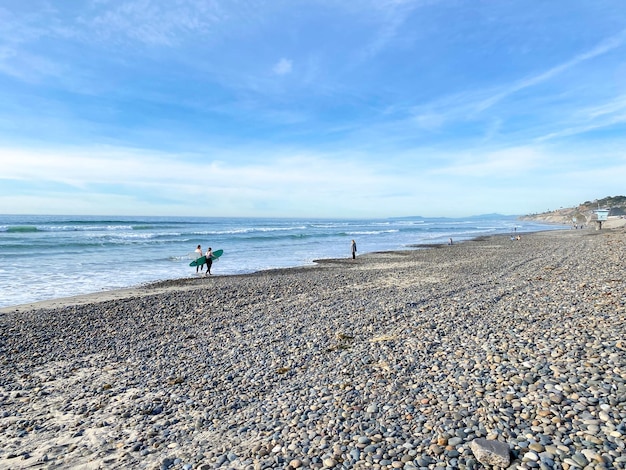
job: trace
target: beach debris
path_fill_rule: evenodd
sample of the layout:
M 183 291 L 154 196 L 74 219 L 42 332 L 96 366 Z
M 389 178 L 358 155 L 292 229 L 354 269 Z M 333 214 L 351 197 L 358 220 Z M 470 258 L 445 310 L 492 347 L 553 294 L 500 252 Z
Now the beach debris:
M 473 440 L 470 444 L 470 448 L 477 460 L 482 464 L 495 466 L 503 468 L 507 468 L 510 463 L 510 455 L 509 446 L 505 443 L 494 440 L 488 440 L 483 438 L 479 438 Z
M 350 341 L 354 339 L 354 336 L 352 336 L 342 332 L 338 332 L 336 333 L 336 337 L 338 340 L 345 341 Z
M 351 343 L 354 339 L 354 337 L 345 333 L 341 332 L 337 332 L 335 335 L 337 342 L 329 347 L 328 346 L 327 352 L 330 352 L 340 350 L 347 350 L 351 347 Z
M 386 335 L 382 335 L 371 338 L 369 341 L 373 343 L 380 342 L 393 341 L 397 339 L 397 335 L 384 334 Z

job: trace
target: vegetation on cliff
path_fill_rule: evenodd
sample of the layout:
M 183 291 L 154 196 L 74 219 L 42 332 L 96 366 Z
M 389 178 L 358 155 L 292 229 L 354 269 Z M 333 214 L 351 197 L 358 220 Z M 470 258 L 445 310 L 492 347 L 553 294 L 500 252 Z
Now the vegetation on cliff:
M 594 211 L 598 209 L 610 209 L 609 217 L 620 216 L 626 215 L 626 196 L 609 196 L 601 199 L 597 199 L 592 201 L 586 201 L 578 205 L 577 207 L 563 208 L 551 211 L 523 216 L 519 219 L 526 220 L 531 220 L 551 223 L 585 225 L 592 221 L 598 219 Z

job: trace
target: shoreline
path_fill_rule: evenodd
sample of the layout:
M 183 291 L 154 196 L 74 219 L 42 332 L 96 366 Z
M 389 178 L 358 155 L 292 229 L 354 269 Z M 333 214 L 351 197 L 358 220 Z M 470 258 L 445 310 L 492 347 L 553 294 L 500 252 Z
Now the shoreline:
M 510 233 L 514 226 L 523 231 L 548 230 L 555 228 L 548 225 L 517 221 L 513 215 L 489 215 L 457 218 L 426 218 L 322 219 L 290 218 L 134 217 L 129 219 L 121 216 L 96 217 L 92 216 L 25 216 L 23 220 L 30 228 L 24 232 L 16 231 L 19 245 L 9 250 L 1 278 L 0 308 L 122 289 L 130 289 L 165 280 L 192 277 L 196 270 L 187 266 L 191 261 L 189 250 L 196 248 L 198 241 L 226 249 L 227 253 L 216 266 L 214 274 L 246 274 L 265 269 L 311 265 L 314 258 L 341 258 L 347 256 L 350 237 L 357 236 L 359 243 L 359 254 L 373 251 L 404 249 L 411 243 L 447 241 L 448 236 L 471 237 L 483 233 Z M 30 256 L 23 247 L 40 252 L 50 252 L 44 257 Z M 21 220 L 7 216 L 5 221 L 8 230 Z M 105 243 L 93 245 L 90 240 L 96 231 Z M 41 236 L 49 231 L 54 237 Z
M 179 288 L 195 289 L 197 283 L 202 282 L 204 278 L 194 276 L 156 281 L 123 288 L 89 293 L 66 297 L 61 297 L 26 303 L 0 307 L 0 315 L 15 312 L 25 312 L 31 310 L 47 309 L 81 305 L 119 299 L 127 297 L 143 296 Z M 272 272 L 277 273 L 294 270 L 318 268 L 327 265 L 340 264 L 344 262 L 349 263 L 353 261 L 350 257 L 342 258 L 314 259 L 312 265 L 295 266 L 286 268 L 273 268 L 242 274 L 233 274 L 217 275 L 213 277 L 231 277 L 252 276 Z M 385 253 L 401 253 L 418 249 L 438 249 L 448 247 L 447 243 L 434 244 L 426 243 L 407 245 L 409 249 L 401 250 L 368 252 L 362 255 L 357 255 L 357 259 L 367 256 L 373 256 Z M 626 219 L 610 218 L 604 225 L 603 230 L 614 230 L 626 227 Z M 509 237 L 509 235 L 497 234 L 495 235 L 481 235 L 474 238 L 460 241 L 454 244 L 466 243 L 492 237 Z M 545 232 L 542 230 L 532 232 L 525 232 L 520 235 L 526 235 Z M 549 225 L 564 225 L 559 222 L 543 222 Z M 593 232 L 597 230 L 588 228 L 584 232 Z M 545 230 L 546 233 L 554 230 Z
M 177 278 L 151 282 L 130 287 L 83 294 L 67 297 L 62 297 L 14 305 L 0 308 L 0 315 L 8 313 L 23 312 L 34 310 L 61 308 L 69 306 L 76 306 L 147 295 L 157 294 L 179 289 L 190 290 L 198 288 L 198 284 L 220 277 L 233 278 L 264 275 L 269 274 L 279 274 L 287 272 L 296 272 L 301 270 L 318 269 L 334 265 L 339 266 L 356 264 L 349 256 L 344 258 L 330 258 L 314 259 L 312 265 L 306 265 L 281 268 L 270 268 L 243 274 L 232 274 L 216 275 L 209 278 L 198 276 Z M 421 249 L 437 249 L 448 247 L 447 243 L 434 244 L 430 243 L 408 245 L 408 249 L 368 252 L 357 256 L 356 261 L 370 257 L 379 257 L 383 258 L 389 255 L 395 256 Z M 498 234 L 494 235 L 482 235 L 471 239 L 455 242 L 455 245 L 496 237 L 509 237 L 509 235 Z M 524 232 L 523 235 L 527 235 L 544 232 L 538 231 L 536 232 Z
M 509 235 L 496 235 L 432 249 L 364 254 L 352 259 L 326 260 L 319 266 L 292 268 L 242 275 L 172 281 L 154 290 L 99 302 L 0 314 L 2 365 L 0 369 L 0 468 L 62 467 L 85 468 L 241 469 L 362 468 L 417 470 L 443 467 L 473 470 L 489 465 L 478 447 L 484 438 L 504 445 L 500 466 L 513 468 L 626 468 L 626 307 L 622 293 L 626 291 L 625 229 L 594 231 L 548 231 L 523 234 L 521 241 L 511 241 Z

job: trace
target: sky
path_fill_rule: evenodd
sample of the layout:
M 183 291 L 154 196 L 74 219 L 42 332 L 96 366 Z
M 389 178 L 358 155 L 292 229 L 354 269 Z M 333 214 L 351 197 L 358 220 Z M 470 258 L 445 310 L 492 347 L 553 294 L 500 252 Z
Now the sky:
M 574 206 L 592 199 L 626 194 L 626 8 L 623 0 L 530 1 L 526 0 L 110 0 L 3 0 L 0 4 L 0 213 L 13 214 L 335 217 L 464 216 L 492 213 L 521 215 Z

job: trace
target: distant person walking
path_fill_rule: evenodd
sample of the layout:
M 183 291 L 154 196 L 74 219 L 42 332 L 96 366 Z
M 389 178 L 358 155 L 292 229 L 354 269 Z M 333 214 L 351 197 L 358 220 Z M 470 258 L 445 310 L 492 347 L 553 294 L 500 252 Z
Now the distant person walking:
M 197 255 L 196 259 L 201 258 L 203 255 L 202 248 L 201 250 L 201 245 L 198 245 L 196 249 L 195 250 L 196 255 Z M 198 271 L 202 272 L 203 266 L 204 265 L 196 265 L 196 273 L 200 272 Z
M 355 259 L 357 250 L 357 246 L 355 241 L 354 238 L 351 242 L 351 247 L 352 259 Z
M 211 275 L 212 257 L 212 251 L 211 247 L 209 247 L 206 252 L 205 257 L 206 257 L 207 273 L 209 275 Z

